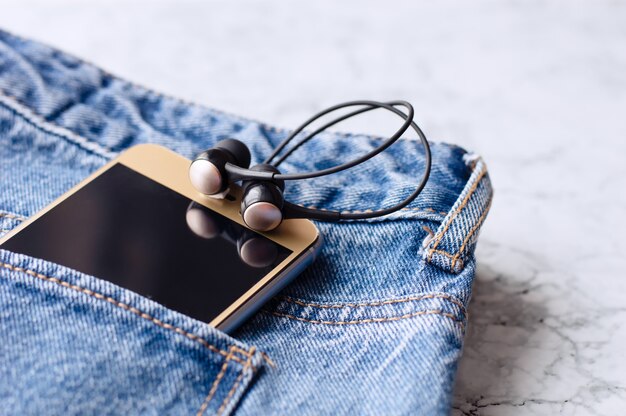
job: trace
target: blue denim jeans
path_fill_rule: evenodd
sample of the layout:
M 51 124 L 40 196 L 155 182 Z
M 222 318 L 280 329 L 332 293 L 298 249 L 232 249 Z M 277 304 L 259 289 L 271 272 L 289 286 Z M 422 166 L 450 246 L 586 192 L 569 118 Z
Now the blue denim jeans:
M 433 172 L 423 194 L 407 208 L 381 219 L 337 224 L 318 223 L 326 241 L 319 259 L 280 294 L 231 336 L 120 287 L 60 265 L 6 251 L 0 251 L 0 414 L 290 414 L 448 414 L 456 366 L 460 357 L 475 266 L 474 251 L 477 237 L 490 205 L 492 188 L 482 159 L 454 145 L 432 143 Z M 167 97 L 115 77 L 91 65 L 52 48 L 0 31 L 0 229 L 3 234 L 41 209 L 124 149 L 139 143 L 159 143 L 189 157 L 228 136 L 240 139 L 252 148 L 254 162 L 260 162 L 288 132 L 253 121 Z M 420 142 L 405 138 L 378 157 L 350 171 L 324 179 L 289 183 L 286 198 L 307 206 L 345 210 L 382 208 L 408 195 L 422 171 L 423 160 Z M 284 171 L 320 169 L 376 147 L 380 138 L 327 132 L 294 154 L 283 167 Z

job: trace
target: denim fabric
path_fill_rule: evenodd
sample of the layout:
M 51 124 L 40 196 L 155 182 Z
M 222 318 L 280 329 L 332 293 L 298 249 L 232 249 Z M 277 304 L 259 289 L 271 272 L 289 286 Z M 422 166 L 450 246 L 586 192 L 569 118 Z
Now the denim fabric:
M 456 367 L 462 347 L 475 264 L 474 251 L 478 233 L 490 206 L 492 190 L 483 160 L 453 145 L 432 143 L 433 172 L 423 194 L 407 208 L 381 219 L 339 224 L 317 223 L 326 240 L 319 259 L 280 294 L 231 336 L 124 289 L 57 264 L 0 249 L 0 414 L 232 414 L 448 414 Z M 289 132 L 242 118 L 167 97 L 115 77 L 91 65 L 52 48 L 0 31 L 0 228 L 3 234 L 42 208 L 121 151 L 139 143 L 159 143 L 189 157 L 228 136 L 240 139 L 251 147 L 254 162 L 260 162 Z M 302 205 L 343 210 L 376 209 L 397 202 L 410 192 L 424 164 L 421 146 L 417 141 L 406 138 L 372 161 L 336 176 L 287 184 L 287 198 Z M 325 168 L 373 148 L 381 139 L 363 135 L 325 133 L 293 155 L 281 168 L 287 172 Z

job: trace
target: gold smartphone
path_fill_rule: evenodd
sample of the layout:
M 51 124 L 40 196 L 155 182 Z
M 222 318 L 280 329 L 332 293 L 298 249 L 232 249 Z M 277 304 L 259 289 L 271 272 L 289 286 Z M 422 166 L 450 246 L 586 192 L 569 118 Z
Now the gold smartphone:
M 284 221 L 276 230 L 268 233 L 259 233 L 246 228 L 239 211 L 241 191 L 234 185 L 224 199 L 213 199 L 196 192 L 188 178 L 189 160 L 161 146 L 145 144 L 132 147 L 88 177 L 48 206 L 0 239 L 0 248 L 47 260 L 111 282 L 227 332 L 233 330 L 312 262 L 321 245 L 321 239 L 317 229 L 310 221 L 297 219 Z

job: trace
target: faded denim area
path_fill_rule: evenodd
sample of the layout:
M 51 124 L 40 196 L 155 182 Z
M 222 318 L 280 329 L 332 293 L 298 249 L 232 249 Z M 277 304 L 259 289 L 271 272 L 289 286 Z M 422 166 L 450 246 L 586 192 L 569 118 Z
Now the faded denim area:
M 55 264 L 0 250 L 0 329 L 4 342 L 0 344 L 0 414 L 130 413 L 282 414 L 296 411 L 303 414 L 448 414 L 456 365 L 460 355 L 474 270 L 474 247 L 493 194 L 483 161 L 458 147 L 433 142 L 433 171 L 423 194 L 408 207 L 385 218 L 340 224 L 317 223 L 326 241 L 318 260 L 232 337 L 114 285 Z M 164 96 L 112 76 L 93 66 L 46 46 L 0 31 L 0 229 L 4 233 L 41 209 L 124 149 L 139 143 L 158 143 L 189 157 L 229 136 L 243 141 L 251 148 L 254 162 L 260 162 L 289 132 Z M 406 138 L 372 160 L 347 172 L 322 179 L 287 183 L 287 198 L 302 205 L 341 210 L 377 209 L 397 202 L 410 193 L 424 166 L 420 142 Z M 374 148 L 380 138 L 327 132 L 302 148 L 280 167 L 285 172 L 326 168 Z

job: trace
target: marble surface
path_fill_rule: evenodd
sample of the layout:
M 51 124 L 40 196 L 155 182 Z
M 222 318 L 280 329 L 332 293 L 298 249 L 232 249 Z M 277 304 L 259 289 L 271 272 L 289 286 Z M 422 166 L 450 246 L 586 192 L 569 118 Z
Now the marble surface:
M 458 143 L 485 156 L 497 193 L 477 250 L 479 264 L 470 313 L 471 319 L 454 398 L 454 415 L 559 414 L 622 414 L 626 405 L 626 253 L 624 216 L 626 200 L 626 1 L 437 1 L 318 1 L 297 5 L 276 0 L 233 2 L 152 1 L 148 2 L 88 2 L 57 0 L 41 2 L 0 2 L 0 26 L 22 35 L 39 39 L 91 60 L 115 73 L 161 91 L 287 128 L 324 106 L 352 98 L 404 98 L 414 102 L 419 121 L 430 138 Z M 385 133 L 387 119 L 372 119 L 344 128 Z

